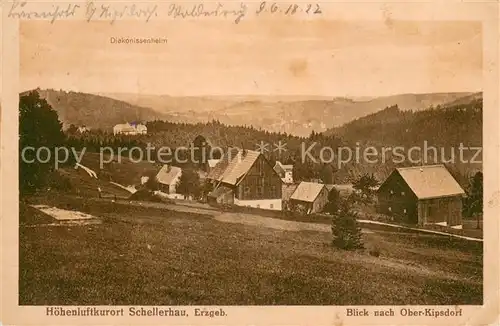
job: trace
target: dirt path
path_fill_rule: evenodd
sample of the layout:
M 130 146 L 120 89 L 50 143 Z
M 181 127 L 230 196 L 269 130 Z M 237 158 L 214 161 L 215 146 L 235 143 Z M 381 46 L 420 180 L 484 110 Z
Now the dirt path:
M 330 225 L 321 223 L 293 221 L 276 218 L 260 216 L 259 215 L 233 212 L 221 211 L 206 204 L 195 202 L 194 203 L 184 202 L 174 204 L 150 202 L 134 201 L 119 198 L 116 202 L 123 205 L 127 205 L 139 207 L 147 207 L 160 209 L 164 209 L 181 212 L 208 215 L 220 222 L 242 224 L 291 231 L 305 231 L 303 230 L 322 232 L 331 232 Z M 377 233 L 377 230 L 370 229 L 369 225 L 382 225 L 399 229 L 406 229 L 439 236 L 449 236 L 466 240 L 482 242 L 482 239 L 475 238 L 437 231 L 417 228 L 413 228 L 392 224 L 368 220 L 358 220 L 365 225 L 361 228 L 363 233 Z M 97 201 L 110 201 L 106 199 L 91 198 L 90 200 Z
M 53 226 L 78 226 L 96 224 L 101 224 L 102 220 L 95 216 L 77 211 L 67 210 L 59 208 L 49 206 L 45 205 L 32 205 L 32 207 L 38 210 L 47 215 L 51 216 L 56 222 L 54 223 L 44 224 L 26 225 L 26 227 Z
M 215 209 L 208 207 L 209 208 L 199 207 L 194 207 L 183 204 L 184 205 L 172 204 L 161 203 L 147 202 L 136 201 L 122 200 L 117 200 L 116 203 L 122 204 L 142 207 L 155 208 L 172 210 L 182 212 L 200 214 L 205 214 L 214 216 L 221 213 L 221 212 Z
M 240 213 L 222 213 L 213 217 L 214 219 L 221 222 L 242 224 L 260 227 L 270 228 L 287 231 L 308 231 L 325 232 L 330 233 L 331 229 L 330 225 L 325 224 L 302 222 L 283 220 L 274 218 L 258 216 L 257 215 Z M 373 233 L 373 232 L 362 228 L 362 233 Z

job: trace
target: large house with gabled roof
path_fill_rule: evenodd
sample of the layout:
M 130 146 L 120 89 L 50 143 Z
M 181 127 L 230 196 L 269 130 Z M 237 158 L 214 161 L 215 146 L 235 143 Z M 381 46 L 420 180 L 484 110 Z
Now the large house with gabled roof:
M 208 195 L 208 203 L 225 204 L 243 206 L 274 210 L 282 210 L 282 180 L 262 153 L 250 150 L 240 149 L 235 152 L 228 151 L 210 171 L 205 179 L 213 185 L 213 189 Z
M 465 192 L 444 165 L 429 165 L 427 166 L 419 166 L 399 168 L 395 169 L 380 186 L 377 191 L 378 201 L 378 212 L 389 215 L 402 222 L 421 225 L 434 224 L 453 227 L 460 227 L 462 223 L 462 199 L 465 194 Z

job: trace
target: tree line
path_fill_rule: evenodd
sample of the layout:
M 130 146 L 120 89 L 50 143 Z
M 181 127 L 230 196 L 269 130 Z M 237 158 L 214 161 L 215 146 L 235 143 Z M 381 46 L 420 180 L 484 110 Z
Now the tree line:
M 152 140 L 166 144 L 178 144 L 182 141 L 192 140 L 195 135 L 204 134 L 217 135 L 228 144 L 234 139 L 244 141 L 242 134 L 249 136 L 251 140 L 246 139 L 247 145 L 258 140 L 257 134 L 265 139 L 278 141 L 283 137 L 293 144 L 305 140 L 299 137 L 256 130 L 250 127 L 227 127 L 215 121 L 205 124 L 192 125 L 154 121 L 147 126 L 152 134 L 136 137 L 112 135 L 101 131 L 87 132 L 80 134 L 71 129 L 69 133 L 64 133 L 56 111 L 35 91 L 20 96 L 19 107 L 19 188 L 21 194 L 31 193 L 51 185 L 59 187 L 65 183 L 55 171 L 54 156 L 43 162 L 35 160 L 31 164 L 25 160 L 23 149 L 29 146 L 34 148 L 47 147 L 53 152 L 58 146 L 72 146 L 76 148 L 98 151 L 101 146 L 120 147 L 144 146 L 148 141 Z M 373 204 L 375 195 L 374 188 L 379 185 L 379 180 L 372 174 L 364 174 L 355 179 L 353 186 L 356 191 L 346 199 L 342 199 L 338 191 L 334 188 L 330 191 L 325 211 L 332 215 L 332 245 L 344 249 L 363 249 L 361 230 L 356 220 L 357 215 L 352 208 L 354 203 Z M 467 195 L 463 204 L 464 215 L 471 216 L 483 214 L 483 175 L 478 171 L 469 181 L 469 185 L 466 189 Z M 184 171 L 178 185 L 179 193 L 196 198 L 209 191 L 200 181 L 197 171 L 191 168 Z M 279 158 L 285 163 L 293 162 L 296 168 L 295 174 L 302 178 L 320 177 L 325 178 L 336 173 L 331 167 L 322 166 L 320 171 L 304 162 L 304 166 L 296 165 L 293 154 L 286 159 Z M 339 146 L 340 142 L 337 138 L 312 132 L 308 140 Z M 145 187 L 151 189 L 158 187 L 152 174 Z M 183 131 L 190 129 L 186 136 Z

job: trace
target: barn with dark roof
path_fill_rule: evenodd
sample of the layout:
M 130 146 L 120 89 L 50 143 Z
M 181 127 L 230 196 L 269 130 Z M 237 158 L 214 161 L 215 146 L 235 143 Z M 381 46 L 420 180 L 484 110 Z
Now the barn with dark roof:
M 384 214 L 394 216 L 396 220 L 407 223 L 420 225 L 433 224 L 455 227 L 462 225 L 462 199 L 465 194 L 465 192 L 444 165 L 429 165 L 401 168 L 396 168 L 381 185 L 378 190 L 378 211 Z

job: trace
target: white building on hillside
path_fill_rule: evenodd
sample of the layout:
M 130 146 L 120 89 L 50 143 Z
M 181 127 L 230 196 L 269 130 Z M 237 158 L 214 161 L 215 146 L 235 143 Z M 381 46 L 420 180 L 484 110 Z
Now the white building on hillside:
M 87 127 L 85 126 L 81 126 L 79 127 L 78 127 L 77 131 L 80 133 L 82 133 L 90 131 L 91 130 Z

